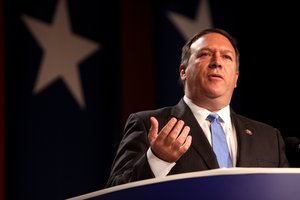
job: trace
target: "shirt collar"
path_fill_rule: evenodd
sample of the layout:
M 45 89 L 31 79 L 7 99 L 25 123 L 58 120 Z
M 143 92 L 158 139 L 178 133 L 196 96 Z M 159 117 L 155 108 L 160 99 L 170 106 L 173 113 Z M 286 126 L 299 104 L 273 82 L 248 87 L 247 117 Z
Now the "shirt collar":
M 200 107 L 193 103 L 188 97 L 184 96 L 183 98 L 186 103 L 192 111 L 194 115 L 198 116 L 199 120 L 201 121 L 206 120 L 207 116 L 211 113 L 210 111 L 202 107 Z M 220 117 L 223 120 L 220 122 L 224 122 L 226 124 L 231 125 L 230 110 L 230 106 L 228 105 L 226 106 L 217 112 L 217 113 Z

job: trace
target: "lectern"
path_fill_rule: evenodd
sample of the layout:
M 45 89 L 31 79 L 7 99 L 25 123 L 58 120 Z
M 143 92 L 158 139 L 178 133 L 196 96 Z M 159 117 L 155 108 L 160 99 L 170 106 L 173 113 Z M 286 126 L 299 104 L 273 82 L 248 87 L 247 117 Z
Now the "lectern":
M 134 182 L 112 187 L 70 198 L 67 200 L 143 200 L 201 200 L 199 199 L 208 200 L 300 200 L 300 168 L 226 168 L 205 171 L 173 175 L 161 178 L 156 178 Z

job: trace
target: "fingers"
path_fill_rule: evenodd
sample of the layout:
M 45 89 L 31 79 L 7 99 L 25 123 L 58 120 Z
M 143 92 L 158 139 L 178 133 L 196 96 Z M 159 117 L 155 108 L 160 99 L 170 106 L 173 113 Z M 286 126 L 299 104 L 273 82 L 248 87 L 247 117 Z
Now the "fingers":
M 148 136 L 148 141 L 149 139 L 150 144 L 154 141 L 152 140 L 157 140 L 157 142 L 161 142 L 161 141 L 165 140 L 165 139 L 169 134 L 173 128 L 177 121 L 177 119 L 175 118 L 171 118 L 167 124 L 163 127 L 160 133 L 158 138 L 157 139 L 158 133 L 158 128 L 159 124 L 156 118 L 154 117 L 150 117 L 151 128 L 150 128 Z
M 168 137 L 170 133 L 173 129 L 177 122 L 177 119 L 173 117 L 174 118 L 171 118 L 167 124 L 163 127 L 159 135 L 158 141 L 159 140 L 166 140 L 164 139 Z M 178 126 L 177 129 L 178 131 Z
M 150 117 L 151 128 L 150 128 L 148 136 L 149 143 L 152 144 L 153 141 L 157 138 L 158 130 L 158 124 L 159 126 L 157 119 L 154 117 Z
M 163 138 L 165 142 L 166 145 L 172 145 L 172 143 L 174 143 L 177 139 L 177 138 L 180 134 L 183 129 L 184 125 L 184 122 L 182 120 L 178 120 L 178 121 L 173 128 L 165 138 Z
M 177 151 L 180 156 L 186 152 L 190 146 L 192 141 L 192 137 L 188 135 L 191 127 L 185 126 L 182 131 L 181 133 L 172 144 L 173 145 L 173 149 Z
M 153 153 L 165 161 L 172 162 L 176 161 L 188 150 L 191 145 L 192 137 L 188 135 L 190 130 L 190 129 L 187 125 L 186 127 L 184 121 L 178 120 L 175 118 L 171 118 L 167 124 L 161 129 L 158 134 L 159 123 L 155 117 L 150 118 L 151 127 L 149 132 L 148 137 Z
M 189 135 L 186 139 L 184 144 L 182 145 L 178 151 L 180 156 L 184 154 L 189 148 L 191 146 L 192 140 L 192 136 Z
M 189 133 L 190 129 L 188 126 L 185 126 L 182 131 L 180 135 L 175 139 L 177 140 L 174 140 L 173 145 L 175 149 L 180 149 L 183 144 L 184 146 L 184 142 L 185 143 Z

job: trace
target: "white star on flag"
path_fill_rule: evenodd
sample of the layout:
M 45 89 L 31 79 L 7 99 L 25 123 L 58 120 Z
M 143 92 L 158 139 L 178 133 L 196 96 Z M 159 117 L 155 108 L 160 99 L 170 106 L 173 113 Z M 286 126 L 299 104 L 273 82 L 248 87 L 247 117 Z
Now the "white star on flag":
M 80 63 L 90 55 L 100 48 L 100 44 L 97 43 L 72 33 L 66 2 L 66 0 L 59 0 L 55 15 L 52 24 L 49 24 L 29 16 L 23 15 L 22 18 L 24 22 L 35 37 L 44 51 L 39 72 L 34 90 L 34 93 L 37 94 L 43 90 L 55 81 L 61 78 L 65 83 L 81 108 L 85 108 L 85 102 L 81 84 L 81 81 L 78 67 Z
M 208 0 L 202 0 L 198 7 L 196 18 L 195 20 L 192 20 L 182 15 L 172 12 L 171 11 L 167 13 L 167 15 L 171 21 L 172 21 L 183 36 L 186 41 L 188 39 L 198 32 L 204 29 L 213 27 L 212 26 L 212 22 L 209 5 L 207 1 Z

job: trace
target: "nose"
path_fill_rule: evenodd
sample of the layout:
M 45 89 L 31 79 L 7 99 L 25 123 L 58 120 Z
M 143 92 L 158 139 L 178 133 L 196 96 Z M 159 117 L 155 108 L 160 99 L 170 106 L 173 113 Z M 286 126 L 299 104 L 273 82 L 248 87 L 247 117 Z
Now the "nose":
M 220 68 L 223 66 L 220 64 L 221 63 L 215 60 L 212 60 L 210 64 L 209 63 L 209 68 Z
M 211 60 L 209 67 L 212 68 L 217 68 L 221 67 L 221 66 L 218 55 L 214 54 L 214 55 Z
M 215 62 L 213 62 L 208 66 L 211 68 L 217 68 L 221 67 L 221 65 Z

